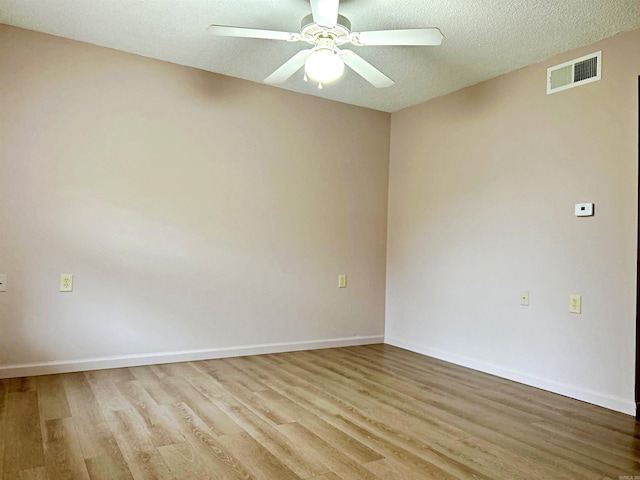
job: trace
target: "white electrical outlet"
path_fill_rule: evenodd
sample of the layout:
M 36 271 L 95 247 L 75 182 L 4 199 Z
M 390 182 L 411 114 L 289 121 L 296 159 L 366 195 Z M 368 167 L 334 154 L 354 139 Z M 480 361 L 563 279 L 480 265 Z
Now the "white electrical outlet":
M 6 292 L 7 290 L 7 275 L 5 274 L 0 274 L 0 292 Z
M 73 290 L 73 275 L 71 274 L 61 274 L 60 279 L 60 292 L 72 292 Z
M 339 288 L 346 288 L 347 284 L 347 277 L 345 274 L 342 274 L 338 275 L 338 284 Z
M 580 314 L 581 312 L 581 295 L 574 294 L 570 294 L 570 301 L 569 310 L 571 313 L 575 313 Z
M 529 291 L 522 291 L 521 294 L 520 304 L 524 306 L 528 306 L 529 304 Z

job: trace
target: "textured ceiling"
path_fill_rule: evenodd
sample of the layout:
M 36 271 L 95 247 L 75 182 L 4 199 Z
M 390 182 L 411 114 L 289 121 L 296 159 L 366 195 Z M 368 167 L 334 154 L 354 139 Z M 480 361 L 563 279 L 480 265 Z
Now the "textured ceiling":
M 439 26 L 445 37 L 440 47 L 351 47 L 360 55 L 394 80 L 397 84 L 387 89 L 377 89 L 348 69 L 340 80 L 319 90 L 311 83 L 304 83 L 301 70 L 280 87 L 299 92 L 389 112 L 401 109 L 545 59 L 555 55 L 640 26 L 640 0 L 413 0 L 341 0 L 339 12 L 351 21 L 353 31 L 430 27 Z M 301 19 L 310 13 L 309 0 L 0 0 L 0 22 L 253 81 L 260 82 L 307 44 L 268 40 L 214 37 L 205 28 L 211 23 L 295 32 L 299 31 Z

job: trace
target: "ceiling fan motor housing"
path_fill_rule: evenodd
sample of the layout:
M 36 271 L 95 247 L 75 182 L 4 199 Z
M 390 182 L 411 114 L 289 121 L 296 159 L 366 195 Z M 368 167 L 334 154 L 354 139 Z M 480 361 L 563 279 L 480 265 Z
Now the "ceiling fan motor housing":
M 334 45 L 340 45 L 350 42 L 351 24 L 346 17 L 339 15 L 335 26 L 331 28 L 321 26 L 315 23 L 314 24 L 313 15 L 308 15 L 302 19 L 301 26 L 301 34 L 304 40 L 314 45 L 320 38 L 328 36 L 334 38 Z
M 327 50 L 333 52 L 335 49 L 335 40 L 330 36 L 328 36 L 324 37 L 322 36 L 317 38 L 317 42 L 315 50 L 318 51 L 323 50 Z

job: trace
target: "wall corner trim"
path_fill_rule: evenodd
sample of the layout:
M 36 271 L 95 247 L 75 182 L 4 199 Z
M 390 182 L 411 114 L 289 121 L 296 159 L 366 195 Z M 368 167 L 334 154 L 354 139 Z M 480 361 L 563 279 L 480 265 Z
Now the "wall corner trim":
M 478 361 L 468 358 L 416 344 L 402 339 L 386 336 L 384 343 L 461 366 L 541 389 L 630 415 L 636 415 L 636 406 L 633 399 L 626 399 L 599 392 L 560 383 L 511 370 L 498 366 Z
M 384 335 L 364 336 L 282 343 L 261 344 L 196 350 L 129 355 L 34 363 L 6 365 L 0 365 L 0 379 L 7 378 L 65 373 L 158 364 L 183 362 L 212 359 L 308 350 L 343 347 L 383 343 Z

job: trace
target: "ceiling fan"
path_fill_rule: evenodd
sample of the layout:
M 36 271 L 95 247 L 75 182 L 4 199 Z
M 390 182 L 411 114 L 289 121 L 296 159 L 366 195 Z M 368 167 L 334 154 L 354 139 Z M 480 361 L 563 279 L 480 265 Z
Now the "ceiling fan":
M 294 33 L 210 24 L 209 31 L 218 36 L 254 38 L 295 42 L 303 41 L 312 44 L 312 48 L 301 50 L 264 80 L 268 84 L 280 84 L 287 80 L 303 66 L 305 66 L 305 81 L 309 78 L 318 82 L 319 89 L 325 83 L 338 79 L 343 73 L 345 64 L 374 86 L 380 88 L 390 87 L 395 83 L 388 77 L 353 51 L 340 48 L 344 44 L 350 43 L 356 46 L 435 46 L 441 44 L 443 36 L 438 28 L 430 28 L 355 32 L 351 32 L 351 24 L 347 18 L 338 14 L 339 0 L 310 0 L 312 14 L 303 18 L 300 33 Z

